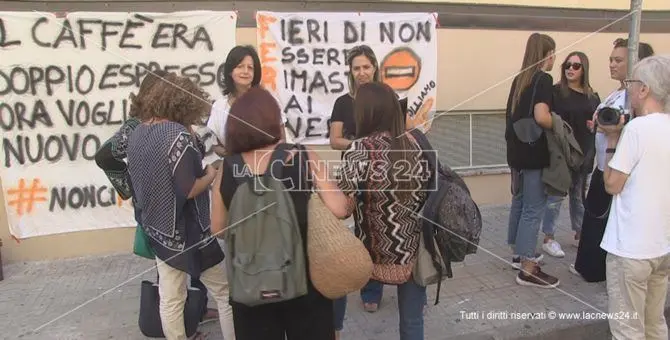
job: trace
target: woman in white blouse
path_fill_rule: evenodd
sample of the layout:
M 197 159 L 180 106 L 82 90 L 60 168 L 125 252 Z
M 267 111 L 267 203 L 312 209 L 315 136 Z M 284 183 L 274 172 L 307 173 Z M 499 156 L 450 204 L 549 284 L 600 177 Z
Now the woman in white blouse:
M 602 131 L 596 131 L 595 141 L 596 163 L 588 185 L 588 191 L 584 200 L 584 213 L 581 232 L 578 236 L 578 249 L 575 263 L 570 265 L 569 270 L 574 274 L 578 275 L 587 282 L 601 282 L 606 280 L 606 252 L 600 246 L 609 216 L 612 195 L 606 192 L 603 178 L 606 162 L 607 138 Z M 619 82 L 620 86 L 605 98 L 595 111 L 597 112 L 606 107 L 616 109 L 631 117 L 631 113 L 626 108 L 626 88 L 624 84 L 629 66 L 628 59 L 628 41 L 624 39 L 616 39 L 609 60 L 609 65 L 611 78 Z M 653 48 L 647 43 L 639 42 L 638 59 L 641 60 L 654 54 Z M 599 130 L 593 120 L 587 122 L 589 128 Z
M 255 49 L 252 46 L 246 45 L 244 46 L 237 46 L 230 50 L 223 67 L 223 97 L 215 101 L 212 106 L 207 126 L 214 134 L 218 140 L 213 147 L 214 152 L 219 156 L 223 157 L 227 153 L 223 144 L 225 140 L 225 124 L 229 117 L 229 112 L 233 102 L 248 90 L 253 87 L 259 86 L 261 79 L 261 65 L 259 57 Z

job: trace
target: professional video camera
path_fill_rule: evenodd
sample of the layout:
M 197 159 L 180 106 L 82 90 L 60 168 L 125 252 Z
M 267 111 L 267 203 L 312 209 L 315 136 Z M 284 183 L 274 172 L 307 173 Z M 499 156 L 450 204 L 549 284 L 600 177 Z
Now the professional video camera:
M 611 107 L 604 107 L 598 111 L 597 120 L 597 124 L 605 126 L 612 125 L 618 125 L 621 118 L 620 117 L 625 113 L 621 110 Z

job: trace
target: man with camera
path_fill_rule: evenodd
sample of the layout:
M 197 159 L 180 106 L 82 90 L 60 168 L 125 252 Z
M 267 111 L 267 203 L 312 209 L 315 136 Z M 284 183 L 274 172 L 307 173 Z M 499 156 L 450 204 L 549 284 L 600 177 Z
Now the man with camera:
M 620 317 L 611 318 L 609 322 L 613 339 L 669 339 L 664 313 L 670 265 L 670 56 L 654 56 L 642 60 L 635 66 L 632 79 L 625 80 L 627 94 L 635 117 L 624 127 L 625 116 L 614 110 L 600 110 L 596 119 L 600 131 L 604 132 L 607 138 L 606 163 L 604 171 L 605 190 L 613 196 L 611 208 L 601 246 L 607 252 L 606 269 L 609 312 Z

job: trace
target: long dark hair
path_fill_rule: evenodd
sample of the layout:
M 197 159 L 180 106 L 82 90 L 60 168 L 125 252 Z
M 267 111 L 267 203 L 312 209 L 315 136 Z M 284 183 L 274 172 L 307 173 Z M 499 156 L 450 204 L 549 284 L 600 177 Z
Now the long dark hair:
M 352 68 L 353 59 L 359 56 L 364 56 L 368 59 L 375 69 L 372 82 L 380 82 L 380 73 L 379 68 L 378 61 L 374 52 L 369 46 L 365 45 L 360 45 L 356 46 L 349 50 L 347 58 L 347 63 L 349 66 L 348 82 L 349 94 L 354 95 L 357 90 Z
M 579 51 L 575 51 L 568 54 L 561 66 L 560 90 L 563 97 L 568 97 L 570 92 L 567 78 L 565 74 L 565 66 L 570 58 L 573 56 L 577 56 L 579 58 L 582 65 L 582 70 L 583 70 L 581 79 L 580 84 L 584 93 L 588 98 L 592 98 L 594 96 L 594 92 L 590 84 L 589 77 L 589 71 L 590 67 L 589 60 L 585 53 Z
M 391 145 L 390 159 L 393 163 L 390 167 L 390 172 L 401 170 L 393 166 L 399 161 L 415 162 L 420 154 L 420 150 L 408 137 L 406 133 L 405 117 L 396 94 L 389 85 L 379 82 L 372 82 L 359 86 L 354 103 L 354 114 L 356 125 L 356 138 L 366 137 L 374 133 L 385 132 L 389 133 L 392 140 Z M 400 195 L 409 194 L 411 182 L 407 180 L 396 182 Z M 390 178 L 397 179 L 396 173 L 390 173 Z
M 245 57 L 249 56 L 252 58 L 254 67 L 254 73 L 251 85 L 251 87 L 255 87 L 260 83 L 262 70 L 261 69 L 261 63 L 258 54 L 252 45 L 241 45 L 233 47 L 230 51 L 223 66 L 223 74 L 221 75 L 222 79 L 223 94 L 237 96 L 237 91 L 232 75 L 233 70 L 242 62 Z
M 512 97 L 512 103 L 511 112 L 513 113 L 519 102 L 522 93 L 530 84 L 536 72 L 541 69 L 544 60 L 548 57 L 550 52 L 555 50 L 556 46 L 555 41 L 549 36 L 545 34 L 533 33 L 528 39 L 520 73 L 519 74 L 516 79 L 516 83 Z

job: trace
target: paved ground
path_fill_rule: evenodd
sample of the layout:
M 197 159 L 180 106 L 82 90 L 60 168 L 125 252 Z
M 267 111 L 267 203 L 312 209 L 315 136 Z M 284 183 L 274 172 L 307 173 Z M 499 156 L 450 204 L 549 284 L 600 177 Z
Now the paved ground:
M 516 273 L 507 263 L 512 253 L 506 245 L 507 206 L 492 206 L 482 208 L 485 224 L 479 253 L 468 258 L 465 263 L 456 265 L 454 278 L 445 282 L 442 289 L 440 305 L 427 308 L 425 320 L 426 340 L 461 339 L 464 335 L 468 339 L 487 339 L 493 331 L 497 338 L 525 335 L 529 339 L 549 339 L 550 335 L 539 335 L 551 330 L 565 329 L 575 325 L 586 325 L 575 333 L 584 335 L 590 321 L 584 321 L 581 315 L 574 321 L 559 320 L 560 313 L 574 313 L 606 311 L 605 284 L 587 284 L 568 272 L 568 265 L 574 261 L 577 249 L 569 244 L 572 236 L 567 221 L 567 211 L 562 212 L 557 236 L 567 254 L 564 259 L 554 259 L 545 255 L 545 271 L 557 275 L 562 283 L 559 289 L 545 290 L 518 286 L 514 280 Z M 155 280 L 151 261 L 127 254 L 49 262 L 16 264 L 5 267 L 5 280 L 0 283 L 0 339 L 144 339 L 137 326 L 140 285 L 142 279 Z M 363 313 L 357 294 L 350 296 L 343 340 L 382 340 L 397 339 L 397 301 L 394 286 L 385 288 L 385 295 L 380 311 L 374 314 Z M 514 320 L 501 318 L 507 313 L 541 313 L 542 320 Z M 222 339 L 216 323 L 204 327 L 210 339 Z M 602 326 L 597 336 L 589 336 L 590 340 L 605 339 Z M 436 287 L 430 287 L 428 301 L 434 301 Z M 500 312 L 495 320 L 488 312 Z M 557 315 L 556 319 L 549 320 L 553 313 Z M 562 339 L 577 339 L 575 335 Z

